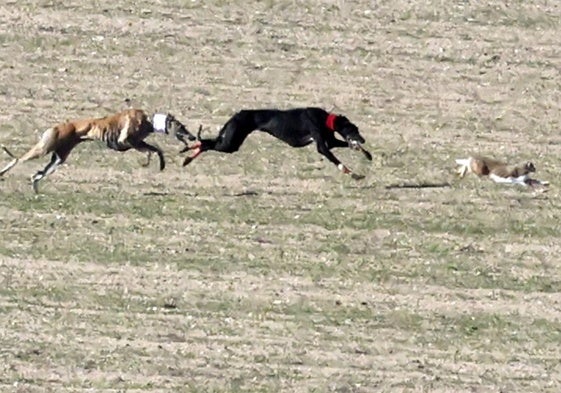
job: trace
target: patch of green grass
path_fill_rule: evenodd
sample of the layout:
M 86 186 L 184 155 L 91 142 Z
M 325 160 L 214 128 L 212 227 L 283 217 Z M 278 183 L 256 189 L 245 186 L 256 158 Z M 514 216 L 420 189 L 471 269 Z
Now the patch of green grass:
M 522 321 L 520 316 L 514 315 L 474 313 L 467 315 L 443 319 L 442 323 L 448 325 L 444 328 L 449 331 L 454 335 L 460 334 L 465 339 L 470 341 L 479 346 L 490 348 L 497 344 L 507 346 L 518 342 L 524 344 L 529 342 L 553 343 L 560 338 L 561 331 L 561 325 L 557 322 L 541 319 Z

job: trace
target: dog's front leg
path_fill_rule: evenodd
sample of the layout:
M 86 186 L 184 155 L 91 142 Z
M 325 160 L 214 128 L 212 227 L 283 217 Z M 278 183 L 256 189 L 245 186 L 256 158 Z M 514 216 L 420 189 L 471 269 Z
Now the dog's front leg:
M 143 152 L 151 153 L 152 152 L 157 154 L 159 158 L 160 164 L 160 170 L 163 171 L 165 167 L 165 161 L 163 153 L 160 149 L 147 143 L 143 141 L 137 141 L 132 144 L 132 146 L 137 150 Z M 148 160 L 150 157 L 150 155 L 148 155 Z
M 358 180 L 364 179 L 365 175 L 360 175 L 355 173 L 338 160 L 329 149 L 327 145 L 323 142 L 317 142 L 317 148 L 318 152 L 324 156 L 335 165 L 337 166 L 337 168 L 345 174 L 350 174 L 353 179 Z
M 373 158 L 371 153 L 362 146 L 361 144 L 351 145 L 350 146 L 348 142 L 333 138 L 332 140 L 328 141 L 328 145 L 329 149 L 336 148 L 350 148 L 353 150 L 357 150 L 361 152 L 365 157 L 367 159 L 371 162 Z

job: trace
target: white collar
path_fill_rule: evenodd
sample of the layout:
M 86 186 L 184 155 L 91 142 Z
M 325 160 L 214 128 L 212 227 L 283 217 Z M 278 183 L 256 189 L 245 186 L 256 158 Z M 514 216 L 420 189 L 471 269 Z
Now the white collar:
M 153 127 L 155 131 L 156 132 L 166 133 L 166 124 L 167 114 L 156 113 L 153 117 Z

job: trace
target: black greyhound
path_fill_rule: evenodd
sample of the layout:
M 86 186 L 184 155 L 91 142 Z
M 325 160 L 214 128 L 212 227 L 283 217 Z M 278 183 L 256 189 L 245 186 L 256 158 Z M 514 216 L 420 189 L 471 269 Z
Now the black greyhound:
M 296 148 L 306 146 L 315 141 L 319 153 L 323 155 L 344 173 L 349 174 L 355 179 L 361 179 L 365 177 L 354 173 L 337 159 L 331 151 L 332 148 L 345 147 L 361 151 L 368 160 L 372 160 L 372 155 L 361 146 L 366 141 L 360 134 L 357 126 L 348 120 L 345 116 L 332 114 L 320 108 L 309 107 L 284 110 L 271 109 L 265 110 L 242 110 L 231 117 L 222 128 L 216 138 L 210 139 L 200 139 L 201 127 L 199 130 L 196 143 L 181 150 L 181 153 L 194 149 L 194 154 L 184 159 L 183 166 L 187 165 L 204 151 L 213 150 L 226 153 L 233 153 L 237 151 L 250 133 L 256 130 L 264 131 Z M 335 133 L 340 134 L 345 140 L 337 139 Z

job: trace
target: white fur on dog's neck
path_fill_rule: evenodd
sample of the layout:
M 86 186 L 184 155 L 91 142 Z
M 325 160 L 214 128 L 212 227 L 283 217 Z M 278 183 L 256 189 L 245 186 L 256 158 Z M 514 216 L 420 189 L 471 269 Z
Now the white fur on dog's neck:
M 166 133 L 166 124 L 167 114 L 156 113 L 153 117 L 153 127 L 155 131 L 156 132 Z

